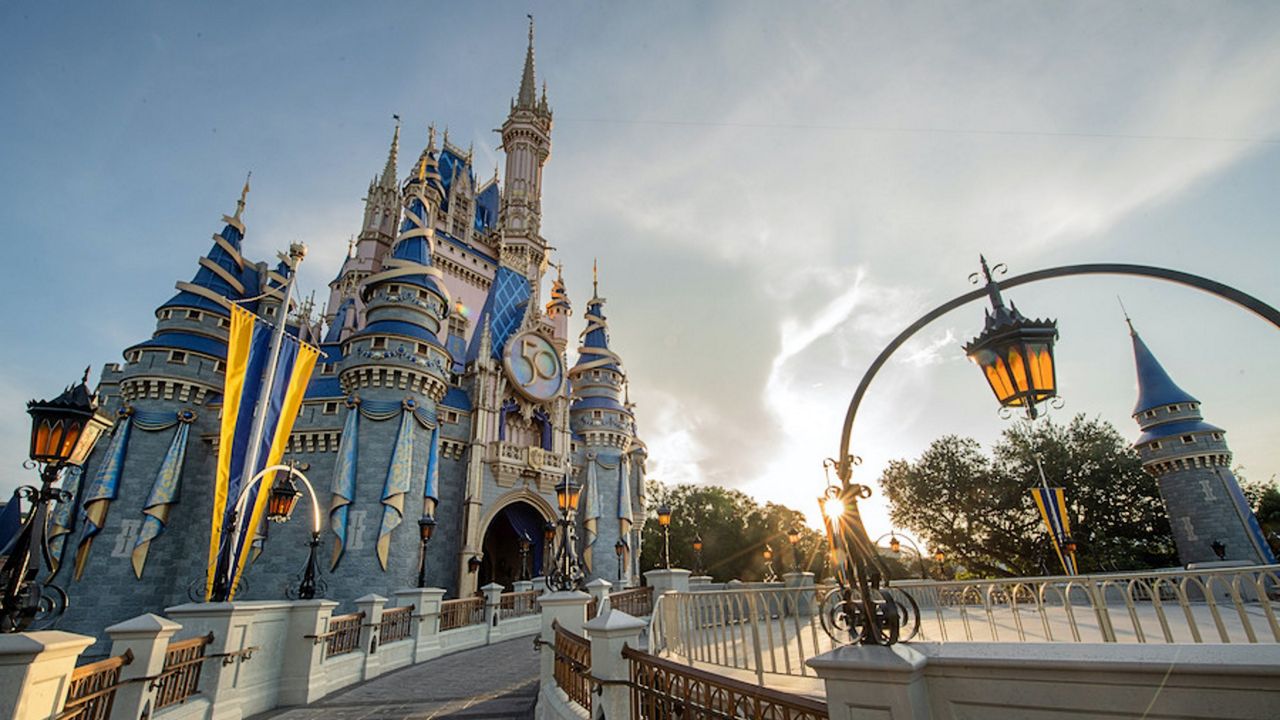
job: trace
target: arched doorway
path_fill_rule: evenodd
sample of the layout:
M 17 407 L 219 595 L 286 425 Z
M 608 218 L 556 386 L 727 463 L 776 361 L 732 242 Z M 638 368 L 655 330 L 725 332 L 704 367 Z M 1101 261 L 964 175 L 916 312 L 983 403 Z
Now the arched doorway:
M 541 512 L 527 501 L 515 501 L 500 508 L 490 521 L 483 538 L 482 545 L 483 558 L 480 566 L 477 588 L 496 582 L 510 591 L 515 580 L 528 579 L 541 574 L 543 555 L 542 529 L 545 521 Z M 521 552 L 522 540 L 527 544 L 527 552 Z

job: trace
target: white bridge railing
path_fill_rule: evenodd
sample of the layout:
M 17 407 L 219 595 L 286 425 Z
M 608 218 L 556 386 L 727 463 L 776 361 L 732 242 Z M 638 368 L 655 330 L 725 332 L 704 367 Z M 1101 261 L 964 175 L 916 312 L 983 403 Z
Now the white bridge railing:
M 937 582 L 929 581 L 895 581 L 889 592 L 908 616 L 902 635 L 906 638 L 920 621 L 912 640 L 945 642 L 1280 643 L 1280 565 L 1190 571 L 1178 569 L 1133 573 Z M 766 674 L 813 676 L 804 661 L 837 645 L 822 629 L 821 614 L 832 610 L 831 587 L 778 587 L 668 593 L 659 599 L 653 614 L 651 647 L 693 662 L 752 672 L 762 684 Z

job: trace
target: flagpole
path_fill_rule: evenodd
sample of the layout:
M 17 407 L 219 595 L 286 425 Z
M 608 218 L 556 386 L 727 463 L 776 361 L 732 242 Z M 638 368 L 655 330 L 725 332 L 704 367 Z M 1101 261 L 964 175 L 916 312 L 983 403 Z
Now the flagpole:
M 289 251 L 289 256 L 291 272 L 283 290 L 279 314 L 274 329 L 264 380 L 254 408 L 253 422 L 242 475 L 255 473 L 260 454 L 260 448 L 265 429 L 265 408 L 273 390 L 277 366 L 287 322 L 288 305 L 297 275 L 298 266 L 306 256 L 306 246 L 301 243 L 291 243 Z M 242 512 L 233 511 L 232 533 L 224 536 L 222 559 L 215 567 L 215 573 L 220 565 L 227 576 L 215 578 L 213 593 L 215 601 L 225 601 L 232 594 L 230 585 L 234 578 L 236 561 L 234 547 L 244 525 Z M 249 488 L 241 487 L 241 494 Z M 238 507 L 239 497 L 235 501 Z

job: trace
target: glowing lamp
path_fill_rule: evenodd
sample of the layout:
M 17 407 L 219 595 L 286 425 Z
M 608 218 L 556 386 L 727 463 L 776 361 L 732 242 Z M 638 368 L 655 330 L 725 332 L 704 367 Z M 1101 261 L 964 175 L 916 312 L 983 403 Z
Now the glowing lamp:
M 940 549 L 935 549 L 934 553 L 934 557 L 935 561 L 939 564 L 943 563 L 946 557 L 944 552 Z
M 430 540 L 438 523 L 432 516 L 426 515 L 419 518 L 418 523 L 420 539 L 424 543 Z
M 1064 539 L 1062 546 L 1065 552 L 1073 555 L 1077 550 L 1077 544 L 1072 537 L 1069 536 Z
M 895 536 L 891 535 L 889 546 L 890 550 L 895 554 L 900 553 L 901 549 L 901 543 Z
M 626 544 L 620 539 L 614 545 L 615 554 L 616 554 L 618 558 L 622 558 L 625 552 L 626 548 Z
M 801 532 L 799 528 L 793 525 L 787 532 L 788 541 L 793 547 L 801 540 Z
M 1023 316 L 1012 303 L 1006 307 L 984 258 L 981 267 L 993 309 L 986 312 L 983 332 L 964 346 L 965 354 L 978 365 L 1001 406 L 1008 408 L 1025 408 L 1032 419 L 1038 415 L 1036 405 L 1057 396 L 1054 344 L 1058 336 L 1056 320 L 1030 320 Z
M 88 369 L 79 385 L 68 386 L 64 392 L 53 400 L 28 402 L 28 412 L 32 419 L 32 426 L 29 457 L 35 462 L 56 465 L 83 465 L 94 445 L 103 432 L 111 425 L 110 420 L 97 412 L 98 403 L 87 387 Z
M 282 523 L 288 521 L 301 498 L 302 494 L 293 481 L 291 474 L 287 474 L 273 482 L 268 497 L 267 518 L 275 523 Z
M 526 553 L 529 551 L 531 544 L 530 540 L 526 537 L 522 535 L 519 539 L 519 548 L 522 553 Z
M 766 544 L 762 554 L 763 555 L 763 559 L 767 562 L 771 561 L 773 557 L 773 551 L 770 545 Z
M 692 547 L 695 552 L 701 553 L 703 549 L 703 542 L 699 534 L 695 534 L 695 537 L 692 543 Z
M 664 504 L 657 509 L 658 518 L 660 526 L 665 527 L 670 526 L 671 516 L 671 509 L 668 505 Z
M 481 561 L 478 556 L 473 556 L 467 560 L 467 568 L 469 573 L 474 574 L 480 569 Z
M 555 489 L 558 506 L 562 513 L 567 513 L 576 512 L 578 508 L 581 486 L 567 477 L 555 486 Z
M 543 536 L 545 542 L 549 543 L 554 541 L 556 534 L 556 528 L 555 524 L 551 522 L 546 522 L 543 527 Z
M 837 520 L 844 515 L 846 508 L 842 499 L 836 495 L 830 495 L 822 501 L 822 510 L 827 519 L 831 521 Z

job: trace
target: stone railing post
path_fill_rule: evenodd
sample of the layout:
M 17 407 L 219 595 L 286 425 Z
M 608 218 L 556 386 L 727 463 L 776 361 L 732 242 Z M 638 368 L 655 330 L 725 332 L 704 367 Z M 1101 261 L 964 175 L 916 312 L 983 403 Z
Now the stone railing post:
M 527 592 L 534 589 L 534 580 L 517 580 L 513 582 L 513 592 Z
M 860 720 L 873 717 L 888 720 L 931 720 L 930 700 L 924 675 L 927 659 L 922 653 L 902 643 L 889 646 L 863 645 L 844 646 L 810 659 L 807 663 L 825 683 L 830 720 Z
M 815 574 L 810 572 L 788 572 L 783 575 L 785 587 L 795 591 L 788 594 L 792 607 L 792 612 L 798 617 L 810 617 L 813 611 L 815 589 Z
M 339 604 L 335 601 L 319 599 L 293 602 L 283 647 L 284 658 L 279 696 L 282 705 L 305 705 L 324 697 L 326 687 L 324 667 L 325 642 L 317 637 L 325 633 L 334 608 Z
M 551 593 L 547 585 L 545 576 L 536 576 L 531 581 L 533 586 L 529 589 L 537 590 L 541 596 Z
M 688 592 L 691 571 L 682 569 L 656 569 L 644 573 L 645 582 L 654 588 L 655 598 L 669 591 Z
M 245 652 L 268 638 L 255 636 L 254 624 L 260 603 L 233 602 L 191 603 L 166 608 L 165 614 L 181 624 L 184 639 L 213 633 L 214 639 L 206 648 L 206 655 Z M 204 662 L 200 679 L 200 693 L 208 699 L 213 709 L 212 719 L 238 718 L 254 714 L 253 703 L 248 703 L 250 709 L 246 713 L 246 688 L 271 682 L 268 674 L 263 667 L 272 660 L 263 657 L 267 648 L 259 646 L 251 658 L 240 656 L 228 662 Z M 256 663 L 242 674 L 240 668 L 245 662 Z
M 70 681 L 78 657 L 83 650 L 94 643 L 94 638 L 60 631 L 41 631 L 28 633 L 0 634 L 0 716 L 17 720 L 40 720 L 56 716 L 63 708 Z
M 499 606 L 504 589 L 503 585 L 496 583 L 491 583 L 481 588 L 485 602 L 485 607 L 484 616 L 485 622 L 489 629 L 490 636 L 493 636 L 493 628 L 497 626 Z
M 585 621 L 586 607 L 590 600 L 590 596 L 580 591 L 552 592 L 540 598 L 542 625 L 539 639 L 543 646 L 539 646 L 540 664 L 540 679 L 542 692 L 550 692 L 556 688 L 553 674 L 554 670 L 554 634 L 553 623 L 557 622 L 563 628 L 576 634 L 582 634 Z
M 622 655 L 623 646 L 637 647 L 646 624 L 640 620 L 620 611 L 607 610 L 585 623 L 583 627 L 589 637 L 591 645 L 591 675 L 601 682 L 601 694 L 599 700 L 603 717 L 612 720 L 631 720 L 630 688 L 627 684 L 630 679 L 629 663 Z
M 689 578 L 689 584 L 690 588 L 694 588 L 711 584 L 712 577 L 708 575 L 691 575 Z
M 610 608 L 609 600 L 612 583 L 602 578 L 598 578 L 587 583 L 585 587 L 587 591 L 596 605 L 596 617 L 603 615 L 606 610 Z
M 401 607 L 411 605 L 415 607 L 415 621 L 411 627 L 411 636 L 414 642 L 413 663 L 420 663 L 440 655 L 439 628 L 441 605 L 446 589 L 434 588 L 415 588 L 395 591 L 397 606 Z
M 379 641 L 378 632 L 383 608 L 388 598 L 371 593 L 354 600 L 357 611 L 365 614 L 361 626 L 359 643 L 360 649 L 365 655 L 365 660 L 362 679 L 366 680 L 376 677 L 381 674 L 381 666 L 380 659 L 377 653 Z
M 166 652 L 171 639 L 182 627 L 179 623 L 148 613 L 106 628 L 105 631 L 112 641 L 110 653 L 114 657 L 128 652 L 132 653 L 133 661 L 121 669 L 120 681 L 157 676 L 164 670 Z M 127 683 L 117 690 L 113 703 L 112 716 L 120 718 L 140 718 L 148 714 L 154 702 L 155 691 L 150 681 L 140 681 Z

